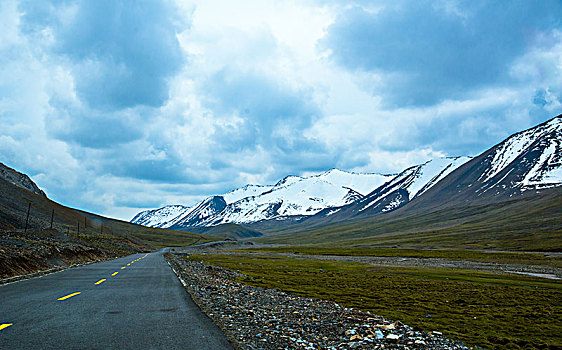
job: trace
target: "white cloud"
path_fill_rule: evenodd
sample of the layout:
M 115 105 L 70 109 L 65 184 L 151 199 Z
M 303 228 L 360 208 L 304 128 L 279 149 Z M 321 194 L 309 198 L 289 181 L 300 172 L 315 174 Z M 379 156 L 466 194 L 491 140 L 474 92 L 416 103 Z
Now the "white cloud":
M 166 9 L 155 8 L 157 17 L 153 24 L 167 39 L 149 37 L 152 46 L 137 48 L 142 41 L 133 24 L 151 21 L 150 12 L 133 13 L 117 36 L 103 34 L 118 44 L 138 43 L 116 55 L 116 61 L 97 57 L 96 41 L 102 17 L 83 27 L 92 29 L 75 35 L 70 29 L 80 13 L 80 2 L 61 8 L 46 2 L 27 2 L 28 10 L 24 19 L 17 0 L 0 3 L 0 160 L 30 174 L 52 198 L 69 205 L 128 220 L 140 209 L 175 203 L 190 205 L 208 195 L 218 194 L 248 183 L 272 183 L 287 174 L 308 174 L 334 167 L 367 172 L 396 172 L 430 158 L 445 155 L 476 154 L 510 134 L 560 113 L 562 97 L 562 37 L 556 29 L 547 32 L 507 66 L 501 80 L 467 89 L 425 105 L 391 105 L 385 99 L 388 79 L 408 79 L 407 72 L 357 70 L 333 61 L 334 48 L 321 44 L 330 28 L 356 2 L 290 1 L 179 1 L 172 17 Z M 103 91 L 103 82 L 115 73 L 106 67 L 123 68 L 119 77 L 127 89 L 118 84 Z M 134 61 L 134 55 L 170 57 L 170 69 L 161 68 L 169 61 Z M 122 104 L 111 92 L 127 93 L 130 88 L 138 92 Z M 155 82 L 157 99 L 147 98 L 149 90 L 142 89 L 148 82 Z M 368 16 L 377 16 L 382 6 L 378 3 L 365 10 Z M 463 17 L 462 8 L 444 8 L 449 15 Z M 100 69 L 98 76 L 88 76 L 91 63 Z M 98 98 L 113 107 L 91 105 Z M 164 79 L 151 81 L 152 72 Z

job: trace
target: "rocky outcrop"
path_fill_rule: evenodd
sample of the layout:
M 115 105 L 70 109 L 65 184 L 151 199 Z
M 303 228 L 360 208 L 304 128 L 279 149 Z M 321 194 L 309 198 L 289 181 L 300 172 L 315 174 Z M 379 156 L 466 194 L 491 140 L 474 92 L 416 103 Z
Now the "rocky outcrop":
M 23 188 L 44 197 L 47 197 L 45 193 L 26 175 L 19 172 L 9 167 L 2 163 L 0 163 L 0 178 L 21 188 Z

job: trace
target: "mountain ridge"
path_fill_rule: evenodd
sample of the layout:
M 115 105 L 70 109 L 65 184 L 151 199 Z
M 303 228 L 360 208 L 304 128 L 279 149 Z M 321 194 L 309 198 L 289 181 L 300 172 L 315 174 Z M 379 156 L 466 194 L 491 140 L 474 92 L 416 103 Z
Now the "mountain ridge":
M 174 228 L 183 228 L 191 226 L 211 226 L 229 223 L 248 223 L 285 216 L 312 215 L 322 210 L 326 207 L 346 204 L 350 201 L 362 197 L 386 181 L 389 176 L 381 174 L 348 172 L 333 168 L 322 173 L 304 177 L 293 175 L 286 176 L 272 185 L 246 185 L 228 192 L 224 195 L 208 197 L 191 208 L 186 209 L 175 217 L 164 222 L 156 222 L 157 218 L 152 221 L 146 217 L 166 207 L 145 211 L 136 215 L 131 222 L 142 224 L 146 222 L 159 227 Z M 217 197 L 221 197 L 225 205 L 215 205 L 221 200 Z M 196 210 L 200 222 L 193 218 Z M 210 206 L 204 210 L 205 205 Z
M 44 191 L 37 186 L 31 179 L 28 175 L 21 173 L 14 169 L 0 162 L 0 178 L 8 182 L 21 188 L 26 189 L 30 191 L 43 197 L 48 198 Z
M 316 215 L 331 208 L 339 208 L 364 199 L 375 190 L 400 174 L 365 173 L 344 171 L 336 168 L 332 168 L 323 172 L 305 177 L 293 175 L 287 175 L 273 185 L 246 185 L 228 192 L 224 195 L 208 197 L 193 207 L 187 208 L 172 219 L 165 218 L 163 222 L 156 218 L 147 219 L 146 216 L 155 216 L 170 206 L 155 209 L 142 212 L 136 215 L 131 222 L 141 224 L 146 222 L 158 227 L 179 229 L 189 227 L 207 227 L 230 223 L 251 224 L 265 220 L 298 221 L 304 218 Z M 450 160 L 469 159 L 461 157 L 446 157 L 442 159 L 449 165 Z M 303 198 L 295 198 L 302 193 L 309 194 L 316 194 Z M 241 198 L 235 201 L 229 195 L 234 193 Z M 220 196 L 226 205 L 216 205 Z M 250 194 L 244 197 L 238 193 Z
M 476 157 L 447 157 L 431 159 L 421 164 L 414 165 L 395 175 L 348 172 L 333 168 L 321 173 L 304 177 L 293 175 L 286 176 L 273 185 L 247 185 L 233 190 L 221 196 L 209 197 L 171 220 L 158 223 L 159 227 L 180 229 L 190 227 L 207 227 L 233 223 L 260 227 L 269 220 L 273 223 L 264 225 L 289 225 L 299 222 L 334 222 L 356 217 L 369 217 L 408 207 L 419 208 L 473 200 L 497 200 L 532 190 L 538 191 L 542 188 L 559 186 L 562 182 L 562 116 L 560 115 L 535 126 L 513 134 Z M 378 177 L 377 181 L 364 181 L 369 176 Z

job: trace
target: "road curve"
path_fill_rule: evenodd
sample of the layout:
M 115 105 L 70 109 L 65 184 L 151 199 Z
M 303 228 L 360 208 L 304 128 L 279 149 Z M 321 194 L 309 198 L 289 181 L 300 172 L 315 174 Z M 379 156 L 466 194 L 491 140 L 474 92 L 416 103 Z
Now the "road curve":
M 232 349 L 224 334 L 194 303 L 170 268 L 160 252 L 132 255 L 127 257 L 67 270 L 49 275 L 0 286 L 0 349 L 220 349 Z

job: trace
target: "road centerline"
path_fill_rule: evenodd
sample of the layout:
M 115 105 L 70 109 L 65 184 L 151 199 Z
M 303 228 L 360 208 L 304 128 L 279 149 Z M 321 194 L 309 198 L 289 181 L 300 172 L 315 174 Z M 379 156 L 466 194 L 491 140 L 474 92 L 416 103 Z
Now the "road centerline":
M 113 273 L 112 272 L 112 276 L 114 276 L 118 274 L 118 271 L 117 271 Z
M 13 325 L 13 323 L 9 323 L 5 324 L 0 324 L 0 330 L 2 330 Z
M 79 291 L 77 292 L 75 292 L 65 296 L 61 297 L 57 299 L 58 301 L 62 301 L 75 296 L 81 294 L 81 292 Z
M 105 279 L 101 279 L 93 284 L 98 285 L 104 282 L 105 281 L 107 280 Z

